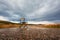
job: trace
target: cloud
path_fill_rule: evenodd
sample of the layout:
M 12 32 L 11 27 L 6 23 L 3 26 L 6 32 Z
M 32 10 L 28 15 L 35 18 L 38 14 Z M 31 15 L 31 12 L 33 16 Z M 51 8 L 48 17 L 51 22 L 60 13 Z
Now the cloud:
M 49 21 L 60 20 L 59 16 L 60 18 L 59 14 L 60 16 L 60 10 L 59 12 L 60 8 L 60 5 L 59 7 L 60 3 L 60 0 L 2 0 L 4 1 L 0 0 L 0 16 L 3 16 L 7 18 L 11 21 L 19 21 L 19 18 L 24 17 L 26 18 L 26 21 Z
M 51 21 L 29 21 L 26 23 L 31 24 L 60 24 L 60 20 L 55 20 Z
M 29 16 L 32 17 L 32 19 L 34 18 L 35 19 L 35 18 L 42 18 L 42 19 L 45 18 L 45 16 L 50 15 L 51 16 L 50 14 L 56 14 L 56 13 L 53 12 L 57 12 L 57 10 L 60 10 L 60 7 L 59 7 L 59 2 L 58 2 L 59 0 L 51 0 L 50 2 L 48 1 L 47 2 L 44 2 L 44 4 L 42 4 L 42 7 L 40 7 L 38 9 L 36 9 L 37 10 L 31 13 L 30 13 L 30 15 L 27 16 Z M 59 14 L 57 13 L 57 14 Z M 53 1 L 53 2 L 52 2 Z M 60 13 L 60 12 L 59 12 Z
M 57 24 L 60 24 L 60 20 L 53 20 L 55 21 L 51 21 Z
M 38 22 L 34 21 L 29 21 L 28 24 L 56 24 L 54 22 L 46 21 L 42 21 Z
M 8 19 L 8 18 L 1 16 L 0 15 L 0 20 L 10 21 Z

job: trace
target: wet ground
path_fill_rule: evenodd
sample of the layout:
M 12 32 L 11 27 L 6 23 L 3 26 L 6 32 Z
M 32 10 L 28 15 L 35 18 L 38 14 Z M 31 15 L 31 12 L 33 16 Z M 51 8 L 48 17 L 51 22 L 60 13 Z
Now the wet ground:
M 15 28 L 7 28 L 9 29 L 6 28 L 4 29 L 0 29 L 0 40 L 60 40 L 60 28 L 43 28 L 35 29 L 29 28 L 25 29 Z

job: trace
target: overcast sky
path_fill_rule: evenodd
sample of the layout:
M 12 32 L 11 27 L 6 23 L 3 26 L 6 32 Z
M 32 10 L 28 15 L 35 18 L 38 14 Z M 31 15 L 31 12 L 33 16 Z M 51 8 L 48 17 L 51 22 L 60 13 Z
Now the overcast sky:
M 16 22 L 20 20 L 21 17 L 25 17 L 26 18 L 26 22 L 27 21 L 33 22 L 31 21 L 38 22 L 43 22 L 41 21 L 47 22 L 60 23 L 60 0 L 0 0 L 0 20 L 7 20 L 12 21 L 16 21 Z

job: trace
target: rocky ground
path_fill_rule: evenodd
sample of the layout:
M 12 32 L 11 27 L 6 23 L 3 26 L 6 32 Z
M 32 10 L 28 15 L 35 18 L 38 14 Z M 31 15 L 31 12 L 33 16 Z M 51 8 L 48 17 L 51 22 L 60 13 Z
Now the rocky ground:
M 30 28 L 28 27 L 27 29 L 17 28 L 10 28 L 0 29 L 0 40 L 60 40 L 60 28 L 36 28 L 38 29 L 34 28 Z

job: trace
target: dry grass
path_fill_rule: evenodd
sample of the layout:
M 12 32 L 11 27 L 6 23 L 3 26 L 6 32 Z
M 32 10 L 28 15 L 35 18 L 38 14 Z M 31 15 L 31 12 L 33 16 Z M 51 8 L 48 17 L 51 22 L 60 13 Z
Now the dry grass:
M 24 26 L 28 26 L 34 28 L 60 28 L 60 24 L 31 24 L 23 23 L 25 24 L 14 23 L 7 21 L 0 20 L 0 28 L 13 28 L 17 27 L 18 28 Z
M 21 25 L 15 24 L 0 24 L 0 28 L 10 28 L 19 27 Z
M 34 28 L 60 28 L 60 24 L 48 24 L 50 25 L 44 24 L 28 24 L 26 25 L 25 23 L 25 26 L 28 26 Z M 24 25 L 19 24 L 0 24 L 0 28 L 19 28 L 19 27 Z

